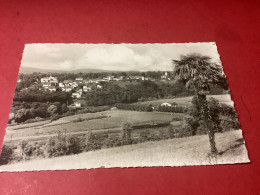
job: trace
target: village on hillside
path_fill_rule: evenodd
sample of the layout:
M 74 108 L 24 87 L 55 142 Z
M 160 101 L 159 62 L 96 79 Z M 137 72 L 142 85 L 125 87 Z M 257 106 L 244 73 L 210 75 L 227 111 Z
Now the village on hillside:
M 32 84 L 33 87 L 33 84 L 39 84 L 37 89 L 46 91 L 55 92 L 57 91 L 70 92 L 74 102 L 71 106 L 73 107 L 80 108 L 82 105 L 80 101 L 77 100 L 81 98 L 82 98 L 83 93 L 85 93 L 89 92 L 93 90 L 102 90 L 102 89 L 104 85 L 102 84 L 109 82 L 113 82 L 115 83 L 120 81 L 123 82 L 144 81 L 153 80 L 153 79 L 143 76 L 115 76 L 109 75 L 105 77 L 101 78 L 91 79 L 83 79 L 83 77 L 76 77 L 75 80 L 70 79 L 68 80 L 59 81 L 58 77 L 53 76 L 49 76 L 40 78 L 40 82 L 38 79 Z M 169 72 L 164 72 L 161 76 L 160 80 L 163 81 L 170 81 L 171 79 L 168 73 Z M 22 89 L 22 90 L 26 90 L 30 89 L 30 87 Z M 18 83 L 20 83 L 22 79 L 18 79 Z M 170 105 L 169 103 L 165 103 L 165 105 Z

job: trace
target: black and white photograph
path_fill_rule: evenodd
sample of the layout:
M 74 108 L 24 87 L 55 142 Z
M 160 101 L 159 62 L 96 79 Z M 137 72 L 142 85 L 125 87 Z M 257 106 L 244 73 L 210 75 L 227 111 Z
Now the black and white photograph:
M 26 44 L 24 49 L 5 135 L 0 158 L 0 172 L 88 169 L 99 168 L 151 167 L 166 166 L 191 166 L 248 163 L 250 162 L 239 120 L 223 68 L 215 42 L 202 42 L 200 43 L 176 43 L 132 44 L 128 43 L 114 44 L 42 44 Z

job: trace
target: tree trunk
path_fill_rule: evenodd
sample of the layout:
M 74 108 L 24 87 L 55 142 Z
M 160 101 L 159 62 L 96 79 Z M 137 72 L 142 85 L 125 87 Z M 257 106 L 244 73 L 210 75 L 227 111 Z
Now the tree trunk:
M 216 147 L 215 138 L 215 134 L 213 124 L 212 118 L 210 114 L 208 104 L 206 99 L 206 95 L 197 95 L 198 97 L 199 103 L 201 106 L 201 113 L 202 113 L 205 124 L 208 130 L 208 134 L 209 138 L 211 153 L 214 154 L 218 154 L 217 148 Z

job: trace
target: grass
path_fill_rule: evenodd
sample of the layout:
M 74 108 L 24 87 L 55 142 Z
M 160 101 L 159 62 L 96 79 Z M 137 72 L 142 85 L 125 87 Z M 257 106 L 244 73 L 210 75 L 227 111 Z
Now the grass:
M 50 123 L 50 121 L 44 121 L 38 122 L 7 127 L 6 130 L 5 140 L 11 140 L 26 139 L 26 137 L 30 137 L 30 139 L 37 139 L 35 140 L 47 139 L 49 135 L 56 135 L 59 131 L 69 133 L 77 133 L 81 134 L 87 131 L 106 130 L 114 130 L 121 127 L 123 123 L 127 122 L 134 123 L 141 123 L 157 121 L 164 122 L 170 122 L 174 118 L 182 118 L 184 114 L 161 112 L 143 112 L 124 110 L 112 110 L 110 111 L 105 111 L 94 113 L 88 113 L 80 114 L 64 117 Z M 162 102 L 173 101 L 181 105 L 189 105 L 192 97 L 181 97 L 183 98 L 165 99 L 142 102 L 140 104 L 148 104 L 152 103 L 158 105 L 162 103 Z M 232 103 L 229 95 L 218 95 L 214 96 L 211 96 L 216 98 L 223 103 Z M 102 116 L 107 116 L 107 118 L 97 119 L 93 119 L 93 118 Z M 175 126 L 179 126 L 181 122 L 177 122 L 171 125 Z M 72 122 L 80 119 L 78 118 L 82 118 L 82 122 Z M 87 120 L 92 118 L 93 120 Z
M 10 125 L 10 126 L 8 125 L 6 129 L 7 130 L 17 130 L 29 128 L 41 126 L 46 124 L 50 123 L 50 120 L 44 120 L 46 121 L 42 121 L 30 123 L 17 125 Z
M 182 118 L 183 114 L 174 114 L 163 112 L 143 112 L 123 110 L 113 110 L 111 111 L 105 111 L 97 113 L 91 113 L 81 114 L 70 116 L 64 117 L 55 121 L 51 123 L 40 126 L 32 127 L 34 126 L 29 126 L 19 130 L 20 131 L 14 131 L 7 128 L 5 139 L 10 141 L 10 139 L 16 140 L 20 138 L 24 139 L 29 136 L 31 140 L 33 135 L 34 136 L 39 136 L 38 141 L 41 137 L 41 139 L 46 139 L 50 135 L 56 135 L 59 131 L 69 133 L 84 133 L 84 131 L 109 130 L 115 130 L 115 128 L 120 128 L 124 122 L 137 123 L 141 123 L 157 121 L 164 122 L 170 122 L 173 117 Z M 99 117 L 102 116 L 108 116 L 107 118 L 88 120 L 85 120 L 89 118 Z M 72 122 L 78 119 L 79 117 L 84 121 L 80 122 Z M 38 138 L 34 137 L 33 140 Z
M 137 104 L 143 104 L 147 105 L 152 104 L 153 106 L 157 106 L 161 105 L 161 104 L 166 102 L 171 103 L 175 102 L 176 103 L 180 106 L 189 106 L 191 103 L 191 99 L 192 101 L 193 96 L 188 96 L 190 97 L 182 97 L 178 98 L 164 99 L 154 100 L 142 102 L 134 103 Z M 208 96 L 208 98 L 212 97 L 220 101 L 220 103 L 224 103 L 233 106 L 233 101 L 231 100 L 231 96 L 228 94 L 224 94 L 226 95 L 212 95 Z
M 245 163 L 250 162 L 248 156 L 243 139 L 241 130 L 236 130 L 216 134 L 216 139 L 217 147 L 221 155 L 213 156 L 208 155 L 209 153 L 209 143 L 207 135 L 201 135 L 193 137 L 180 138 L 144 143 L 133 145 L 124 146 L 116 148 L 103 149 L 98 151 L 92 151 L 83 153 L 76 155 L 67 156 L 50 159 L 34 160 L 26 162 L 1 166 L 0 171 L 21 171 L 44 170 L 54 170 L 95 168 L 104 167 L 108 168 L 115 167 L 132 167 L 155 166 L 173 166 L 196 165 L 232 164 L 235 163 Z

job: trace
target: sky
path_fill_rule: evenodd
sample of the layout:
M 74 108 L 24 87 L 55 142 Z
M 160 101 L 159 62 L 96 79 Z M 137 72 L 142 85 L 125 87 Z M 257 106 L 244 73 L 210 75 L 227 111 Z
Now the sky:
M 180 56 L 192 53 L 201 53 L 199 54 L 210 56 L 214 62 L 220 62 L 220 60 L 216 44 L 213 42 L 206 42 L 202 43 L 180 43 L 158 44 L 26 44 L 25 47 L 21 64 L 22 67 L 27 67 L 44 69 L 61 70 L 92 69 L 123 71 L 169 71 L 173 70 L 172 60 L 178 60 Z

